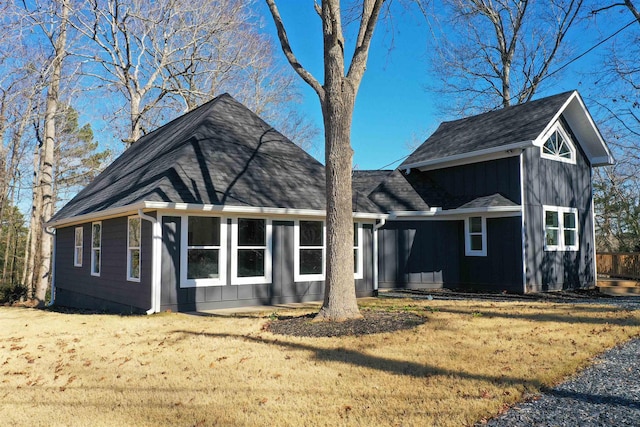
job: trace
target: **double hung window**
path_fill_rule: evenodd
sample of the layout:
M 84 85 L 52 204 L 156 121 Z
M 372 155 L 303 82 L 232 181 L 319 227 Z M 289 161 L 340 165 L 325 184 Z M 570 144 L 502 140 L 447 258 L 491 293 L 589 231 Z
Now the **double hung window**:
M 466 218 L 465 225 L 465 254 L 468 256 L 487 256 L 487 247 L 486 238 L 487 234 L 486 227 L 486 217 L 477 216 Z
M 74 233 L 74 267 L 82 267 L 83 243 L 83 227 L 76 227 Z
M 101 222 L 92 222 L 91 261 L 91 275 L 96 276 L 100 276 L 101 266 L 101 238 L 102 232 Z
M 232 225 L 232 249 L 233 253 L 232 272 L 232 284 L 246 284 L 271 283 L 271 221 L 259 218 L 238 218 L 233 220 Z
M 363 278 L 363 268 L 362 229 L 362 224 L 354 223 L 354 278 L 359 279 Z
M 305 281 L 324 280 L 325 262 L 325 229 L 323 221 L 300 220 L 296 223 L 294 231 L 295 246 L 296 246 L 295 252 L 294 281 Z
M 141 249 L 141 221 L 140 217 L 129 217 L 128 220 L 127 247 L 128 245 L 127 254 L 127 280 L 132 281 L 140 281 L 140 271 Z
M 543 206 L 545 246 L 543 248 L 547 251 L 577 251 L 579 248 L 578 235 L 578 226 L 577 209 L 573 208 L 550 206 Z
M 186 243 L 186 250 L 182 250 L 182 265 L 187 267 L 182 269 L 182 287 L 208 286 L 224 284 L 224 276 L 226 260 L 224 245 L 226 241 L 226 226 L 220 217 L 194 216 L 189 216 L 182 219 L 182 238 Z

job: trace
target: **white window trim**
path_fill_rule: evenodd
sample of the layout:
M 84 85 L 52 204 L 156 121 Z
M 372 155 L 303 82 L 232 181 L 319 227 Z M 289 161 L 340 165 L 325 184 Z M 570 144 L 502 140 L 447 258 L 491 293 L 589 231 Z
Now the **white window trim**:
M 128 217 L 127 224 L 127 269 L 126 271 L 127 281 L 136 282 L 140 282 L 142 277 L 134 277 L 130 276 L 132 259 L 131 254 L 132 249 L 137 249 L 139 253 L 139 276 L 141 276 L 142 270 L 142 253 L 141 249 L 142 243 L 142 220 L 138 215 L 134 216 Z M 140 228 L 139 232 L 140 238 L 139 246 L 131 246 L 130 241 L 130 236 L 129 232 L 130 228 L 130 223 L 132 219 L 138 219 Z
M 272 220 L 265 218 L 246 217 L 236 217 L 232 218 L 231 229 L 231 285 L 258 284 L 267 284 L 272 282 Z M 264 271 L 264 276 L 246 277 L 238 277 L 237 274 L 238 265 L 237 252 L 239 248 L 246 249 L 264 249 L 265 253 L 264 260 L 265 264 Z M 260 219 L 265 221 L 266 233 L 266 246 L 238 246 L 238 218 L 245 219 Z
M 83 255 L 83 238 L 84 240 L 83 231 L 83 226 L 74 228 L 74 267 L 82 267 Z M 80 245 L 77 244 L 78 231 L 80 235 Z M 78 249 L 80 249 L 80 261 L 78 261 Z
M 481 219 L 481 224 L 482 250 L 471 250 L 471 238 L 472 234 L 470 231 L 470 219 L 473 217 L 467 217 L 464 222 L 465 230 L 465 256 L 478 256 L 487 257 L 487 235 L 486 216 L 473 215 L 474 218 L 479 216 Z M 479 233 L 472 233 L 476 235 Z
M 580 235 L 579 231 L 578 212 L 577 208 L 562 207 L 546 205 L 543 205 L 543 213 L 542 222 L 543 228 L 544 250 L 547 251 L 579 251 L 579 243 Z M 558 245 L 547 245 L 546 240 L 546 211 L 558 212 Z M 576 225 L 575 229 L 576 237 L 576 245 L 565 245 L 564 238 L 564 233 L 565 229 L 564 224 L 564 213 L 573 213 L 575 216 L 575 221 Z
M 358 256 L 355 262 L 356 262 L 355 268 L 357 272 L 354 272 L 354 279 L 361 279 L 364 277 L 363 272 L 363 240 L 362 242 L 363 234 L 363 230 L 362 223 L 353 223 L 356 225 L 356 229 L 358 245 L 356 247 L 354 244 L 354 250 L 358 249 Z
M 180 215 L 181 220 L 180 259 L 180 288 L 206 287 L 209 286 L 224 286 L 226 282 L 227 256 L 227 219 L 216 215 L 196 214 Z M 220 218 L 220 246 L 199 246 L 196 248 L 205 249 L 219 249 L 219 277 L 215 278 L 187 279 L 188 245 L 188 218 L 196 216 Z
M 91 227 L 91 263 L 90 268 L 92 276 L 100 277 L 101 267 L 101 262 L 103 258 L 103 254 L 101 248 L 103 230 L 101 220 L 96 222 L 92 222 Z M 97 223 L 100 227 L 100 246 L 94 246 L 94 227 Z M 98 272 L 94 271 L 95 261 L 95 250 L 99 250 L 100 254 L 98 265 Z
M 326 263 L 326 225 L 325 221 L 313 219 L 308 221 L 320 222 L 322 223 L 323 235 L 323 243 L 322 247 L 318 246 L 306 246 L 303 248 L 314 249 L 322 249 L 322 274 L 300 274 L 300 252 L 301 248 L 299 243 L 300 239 L 300 220 L 295 220 L 294 225 L 294 282 L 319 281 L 325 281 Z
M 542 145 L 540 145 L 540 149 L 541 157 L 546 159 L 572 164 L 576 164 L 576 159 L 577 153 L 575 145 L 572 140 L 564 129 L 560 122 L 556 122 L 551 128 L 544 136 L 541 140 L 542 140 Z M 544 145 L 551 136 L 556 131 L 561 134 L 565 141 L 571 152 L 571 158 L 567 159 L 567 158 L 557 156 L 549 154 L 544 152 Z

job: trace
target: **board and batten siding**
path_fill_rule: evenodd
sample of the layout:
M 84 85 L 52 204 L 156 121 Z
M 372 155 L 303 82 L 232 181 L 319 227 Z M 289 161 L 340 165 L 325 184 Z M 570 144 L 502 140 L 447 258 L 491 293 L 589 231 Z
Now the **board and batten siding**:
M 468 289 L 503 290 L 522 292 L 522 247 L 520 243 L 521 222 L 519 217 L 487 218 L 487 256 L 479 257 L 465 255 L 463 220 L 434 221 L 388 221 L 383 228 L 378 231 L 379 251 L 379 288 L 422 289 Z
M 182 216 L 162 216 L 162 249 L 161 310 L 192 311 L 259 305 L 270 305 L 274 304 L 322 300 L 324 296 L 324 281 L 294 282 L 294 221 L 280 220 L 272 220 L 272 283 L 260 284 L 232 285 L 230 274 L 226 275 L 226 283 L 221 286 L 209 286 L 180 288 L 180 263 L 181 239 L 180 232 Z M 355 280 L 357 297 L 373 295 L 372 225 L 363 224 L 363 279 Z M 229 228 L 226 245 L 227 251 L 231 246 L 231 233 Z M 231 256 L 227 256 L 227 272 L 231 271 Z M 226 225 L 230 228 L 230 220 L 226 219 Z
M 505 158 L 450 167 L 422 172 L 413 169 L 411 173 L 424 174 L 427 179 L 433 181 L 449 195 L 455 197 L 475 197 L 486 196 L 499 193 L 511 200 L 517 204 L 521 204 L 520 175 L 520 165 L 518 156 L 513 156 Z M 429 203 L 428 195 L 425 195 L 425 200 Z
M 102 311 L 126 313 L 145 313 L 151 306 L 152 244 L 152 226 L 149 221 L 141 220 L 142 234 L 140 267 L 141 271 L 140 282 L 127 281 L 127 239 L 128 217 L 102 220 L 101 261 L 100 277 L 91 275 L 91 237 L 92 223 L 88 223 L 56 229 L 56 263 L 55 276 L 56 296 L 55 301 L 56 305 Z M 83 261 L 81 267 L 74 267 L 74 249 L 75 227 L 83 227 Z
M 576 149 L 576 165 L 540 157 L 540 147 L 527 148 L 523 154 L 524 160 L 525 226 L 526 264 L 526 292 L 533 292 L 580 288 L 590 288 L 595 286 L 595 272 L 594 261 L 595 253 L 592 208 L 592 168 L 579 145 L 574 142 Z M 543 205 L 574 208 L 578 210 L 578 227 L 579 247 L 578 251 L 544 251 L 545 240 L 543 209 Z M 564 129 L 570 131 L 565 122 Z

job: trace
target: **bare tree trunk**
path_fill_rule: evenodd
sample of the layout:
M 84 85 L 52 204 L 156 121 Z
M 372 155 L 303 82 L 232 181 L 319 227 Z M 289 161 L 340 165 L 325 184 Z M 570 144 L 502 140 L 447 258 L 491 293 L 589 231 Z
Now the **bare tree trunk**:
M 345 74 L 344 42 L 339 0 L 323 0 L 321 10 L 316 3 L 316 8 L 322 19 L 324 44 L 324 86 L 320 84 L 299 62 L 292 51 L 280 14 L 274 0 L 266 0 L 275 24 L 282 49 L 289 63 L 302 79 L 316 91 L 322 108 L 325 131 L 326 188 L 327 248 L 327 268 L 325 282 L 324 304 L 316 317 L 316 321 L 342 321 L 361 317 L 357 304 L 354 283 L 352 185 L 351 179 L 353 151 L 351 147 L 350 136 L 353 110 L 358 89 L 366 68 L 370 43 L 384 0 L 363 0 L 362 5 L 362 14 L 353 56 Z
M 343 93 L 341 99 L 337 97 L 326 104 L 323 110 L 325 129 L 326 170 L 327 214 L 327 249 L 327 266 L 324 302 L 316 320 L 343 320 L 361 317 L 357 304 L 354 282 L 353 232 L 352 189 L 351 176 L 353 151 L 350 144 L 350 136 L 352 111 L 355 95 L 351 93 Z
M 29 287 L 32 282 L 33 278 L 34 259 L 32 255 L 32 250 L 31 246 L 33 230 L 31 226 L 34 224 L 30 220 L 30 226 L 27 233 L 27 237 L 25 241 L 25 257 L 21 279 L 21 283 L 26 287 Z
M 33 193 L 28 238 L 26 242 L 25 255 L 25 261 L 23 277 L 23 285 L 29 289 L 29 298 L 33 293 L 34 277 L 37 277 L 36 269 L 38 265 L 36 258 L 39 252 L 37 244 L 38 242 L 37 236 L 41 233 L 41 224 L 39 218 L 42 210 L 41 205 L 41 194 L 39 184 L 40 156 L 41 144 L 37 144 L 34 151 L 33 158 Z
M 58 37 L 52 40 L 55 56 L 52 62 L 51 71 L 46 101 L 44 128 L 44 139 L 39 163 L 40 167 L 38 185 L 40 198 L 38 206 L 41 212 L 35 211 L 36 220 L 39 224 L 39 240 L 40 240 L 38 261 L 34 273 L 38 273 L 35 277 L 33 300 L 39 306 L 44 306 L 46 292 L 50 279 L 52 236 L 47 229 L 46 224 L 51 218 L 53 214 L 53 170 L 56 133 L 56 118 L 58 107 L 59 93 L 64 56 L 66 55 L 66 45 L 69 8 L 68 0 L 62 0 L 61 5 L 62 10 Z
M 11 226 L 7 226 L 7 233 L 5 241 L 5 245 L 4 262 L 2 276 L 2 282 L 6 283 L 6 279 L 7 273 L 9 266 L 9 261 L 10 253 L 12 252 L 10 246 L 11 246 L 12 228 Z
M 130 119 L 131 123 L 130 136 L 127 142 L 131 144 L 135 143 L 142 135 L 141 122 L 140 106 L 141 102 L 141 98 L 139 94 L 132 92 L 130 96 Z

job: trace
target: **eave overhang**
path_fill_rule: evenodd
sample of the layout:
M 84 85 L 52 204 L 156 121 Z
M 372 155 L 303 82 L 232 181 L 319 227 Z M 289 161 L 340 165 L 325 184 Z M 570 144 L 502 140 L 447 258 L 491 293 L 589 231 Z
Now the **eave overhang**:
M 574 91 L 567 100 L 550 121 L 534 142 L 535 146 L 542 146 L 545 142 L 543 139 L 551 127 L 563 116 L 588 159 L 592 167 L 597 167 L 611 165 L 615 164 L 615 160 L 603 137 L 592 118 L 578 92 Z
M 405 170 L 416 169 L 421 171 L 425 171 L 450 167 L 466 164 L 492 160 L 520 155 L 519 154 L 525 149 L 534 146 L 534 141 L 530 140 L 513 143 L 506 145 L 502 145 L 481 150 L 463 153 L 436 159 L 432 159 L 420 162 L 403 165 L 399 168 Z
M 145 201 L 121 207 L 104 210 L 48 222 L 47 227 L 57 228 L 95 221 L 130 215 L 136 215 L 140 209 L 147 212 L 156 211 L 170 211 L 184 213 L 199 213 L 206 212 L 233 215 L 297 217 L 326 217 L 326 211 L 324 210 L 258 207 L 203 204 Z M 380 219 L 388 218 L 388 214 L 361 212 L 353 212 L 353 219 L 376 221 Z
M 497 206 L 483 207 L 448 209 L 444 210 L 440 208 L 433 208 L 427 211 L 394 211 L 390 212 L 387 220 L 404 220 L 427 219 L 436 219 L 440 220 L 457 219 L 473 216 L 498 217 L 522 216 L 522 207 L 519 205 L 511 206 Z

